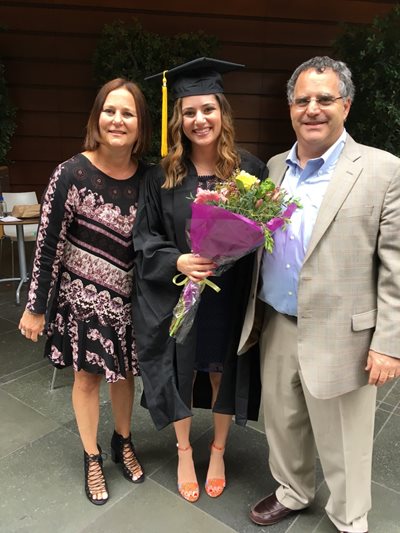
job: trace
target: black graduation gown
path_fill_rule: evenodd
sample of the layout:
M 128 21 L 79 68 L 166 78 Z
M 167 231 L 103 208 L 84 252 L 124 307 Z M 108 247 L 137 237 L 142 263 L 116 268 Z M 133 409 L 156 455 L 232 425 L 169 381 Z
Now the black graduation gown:
M 189 197 L 196 194 L 198 179 L 194 166 L 188 161 L 189 172 L 180 186 L 170 189 L 160 188 L 165 179 L 164 172 L 160 165 L 152 167 L 146 173 L 140 196 L 138 210 L 134 228 L 134 238 L 136 278 L 136 288 L 133 299 L 133 314 L 139 362 L 144 388 L 145 401 L 157 429 L 161 429 L 172 422 L 191 416 L 192 386 L 196 346 L 196 320 L 184 343 L 178 345 L 169 335 L 172 312 L 182 289 L 172 283 L 172 278 L 177 274 L 176 261 L 181 254 L 190 252 L 186 237 L 186 228 L 191 212 Z M 260 397 L 259 355 L 257 346 L 238 357 L 237 350 L 251 283 L 254 253 L 239 260 L 233 267 L 235 271 L 234 320 L 237 325 L 224 360 L 222 378 L 219 394 L 213 410 L 221 413 L 234 415 L 238 424 L 245 425 L 248 419 L 257 420 Z M 262 161 L 245 151 L 241 151 L 241 169 L 262 179 L 267 176 L 267 169 Z M 203 380 L 200 387 L 195 386 L 193 397 L 195 406 L 210 407 L 211 394 L 209 389 L 204 395 L 205 388 L 210 389 L 208 380 Z M 203 373 L 198 373 L 199 382 Z

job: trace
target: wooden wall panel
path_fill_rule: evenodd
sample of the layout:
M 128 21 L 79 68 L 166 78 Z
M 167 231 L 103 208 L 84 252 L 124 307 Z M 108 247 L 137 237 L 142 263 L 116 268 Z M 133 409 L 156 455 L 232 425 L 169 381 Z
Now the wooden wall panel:
M 84 58 L 90 58 L 97 41 L 97 36 L 67 35 L 69 34 L 19 34 L 13 43 L 10 52 L 14 58 L 30 59 L 36 61 L 40 59 L 41 61 L 48 60 L 53 61 L 62 58 L 63 62 L 67 61 L 80 62 Z M 7 34 L 0 34 L 0 49 L 5 51 L 6 47 Z
M 327 39 L 333 38 L 337 30 L 337 22 L 326 21 L 318 26 L 314 27 L 312 32 L 307 31 L 312 25 L 309 21 L 249 18 L 244 26 L 242 17 L 233 18 L 219 17 L 205 19 L 201 17 L 185 14 L 177 15 L 173 13 L 162 15 L 155 12 L 138 14 L 126 13 L 118 13 L 112 18 L 128 22 L 136 18 L 140 18 L 140 22 L 148 31 L 170 35 L 175 33 L 190 32 L 206 28 L 209 33 L 218 35 L 220 39 L 229 41 L 262 43 L 273 42 L 287 44 L 287 35 L 290 35 L 290 40 L 305 44 L 316 45 L 326 43 Z M 8 24 L 23 37 L 29 38 L 31 34 L 41 33 L 59 37 L 63 35 L 70 38 L 86 38 L 90 36 L 96 37 L 103 25 L 110 22 L 109 13 L 90 10 L 80 10 L 75 12 L 41 8 L 39 14 L 37 9 L 23 8 L 24 18 L 17 14 L 15 10 L 8 8 L 3 11 L 8 19 Z M 32 18 L 36 19 L 40 15 L 38 25 L 33 31 L 30 22 Z M 50 48 L 48 53 L 55 53 Z
M 84 88 L 93 87 L 94 84 L 89 60 L 85 62 L 75 63 L 62 60 L 47 61 L 43 60 L 23 60 L 11 58 L 5 58 L 4 62 L 7 69 L 7 78 L 9 82 L 11 95 L 13 95 L 14 87 L 51 88 L 54 92 L 66 87 Z
M 13 101 L 18 108 L 28 111 L 69 112 L 80 112 L 87 113 L 92 104 L 93 88 L 75 87 L 60 87 L 54 90 L 54 88 L 37 86 L 37 87 L 18 86 L 13 89 Z
M 285 0 L 233 0 L 229 2 L 210 0 L 194 3 L 183 0 L 107 0 L 46 0 L 0 1 L 0 25 L 6 27 L 8 31 L 0 33 L 0 56 L 4 59 L 11 96 L 18 109 L 18 127 L 9 156 L 14 162 L 10 168 L 10 186 L 13 191 L 35 188 L 40 195 L 51 172 L 56 165 L 81 149 L 85 125 L 95 92 L 91 66 L 92 55 L 104 24 L 117 20 L 131 21 L 135 17 L 147 30 L 168 35 L 199 30 L 216 35 L 222 45 L 217 56 L 246 64 L 246 70 L 225 75 L 225 89 L 234 111 L 238 141 L 243 146 L 264 159 L 289 147 L 294 138 L 289 119 L 285 95 L 285 84 L 293 68 L 311 56 L 331 53 L 330 44 L 339 31 L 341 22 L 369 23 L 376 15 L 387 13 L 395 1 L 339 0 L 328 4 L 307 0 L 300 2 Z
M 85 127 L 87 119 L 87 113 L 76 113 L 54 112 L 49 113 L 25 111 L 18 124 L 18 132 L 20 136 L 29 137 L 69 137 L 81 139 L 85 132 Z
M 384 13 L 397 1 L 340 0 L 328 3 L 318 3 L 313 0 L 302 0 L 301 2 L 293 0 L 234 0 L 227 2 L 223 0 L 205 0 L 195 3 L 184 0 L 171 0 L 167 3 L 163 0 L 100 0 L 50 0 L 39 2 L 32 0 L 19 1 L 15 0 L 0 4 L 19 7 L 46 5 L 55 9 L 63 10 L 78 11 L 83 8 L 90 8 L 93 12 L 100 11 L 106 11 L 119 14 L 130 13 L 139 14 L 143 12 L 154 11 L 161 15 L 170 14 L 177 16 L 184 13 L 206 17 L 212 16 L 233 17 L 253 17 L 307 20 L 315 21 L 324 20 L 338 21 L 344 19 L 351 22 L 369 22 L 375 15 Z

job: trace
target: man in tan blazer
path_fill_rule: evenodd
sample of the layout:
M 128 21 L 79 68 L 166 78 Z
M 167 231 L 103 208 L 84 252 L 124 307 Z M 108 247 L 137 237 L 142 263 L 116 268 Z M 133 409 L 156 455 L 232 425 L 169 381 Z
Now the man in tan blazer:
M 257 524 L 270 525 L 310 505 L 315 495 L 315 461 L 318 452 L 330 496 L 325 510 L 339 532 L 363 533 L 368 531 L 367 514 L 371 506 L 371 470 L 376 387 L 400 376 L 400 160 L 387 152 L 358 144 L 347 134 L 344 125 L 355 92 L 350 71 L 344 63 L 325 57 L 316 57 L 298 66 L 288 83 L 288 96 L 291 118 L 297 141 L 289 152 L 275 156 L 268 163 L 271 178 L 300 200 L 303 208 L 296 211 L 286 231 L 276 232 L 274 254 L 264 253 L 253 280 L 254 292 L 248 306 L 239 352 L 244 351 L 253 341 L 256 294 L 264 312 L 260 340 L 265 425 L 270 451 L 269 462 L 271 471 L 279 486 L 276 491 L 251 507 L 250 518 Z

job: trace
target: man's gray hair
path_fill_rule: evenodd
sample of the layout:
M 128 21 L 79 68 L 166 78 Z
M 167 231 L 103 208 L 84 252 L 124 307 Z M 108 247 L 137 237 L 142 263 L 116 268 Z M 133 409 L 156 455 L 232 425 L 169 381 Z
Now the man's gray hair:
M 331 69 L 339 76 L 339 94 L 345 99 L 350 99 L 351 101 L 354 99 L 355 89 L 352 79 L 351 71 L 345 63 L 341 61 L 334 60 L 327 56 L 316 56 L 298 66 L 287 83 L 287 96 L 289 104 L 293 103 L 294 99 L 294 88 L 298 78 L 301 73 L 310 69 L 315 70 L 319 73 L 323 72 L 327 69 Z

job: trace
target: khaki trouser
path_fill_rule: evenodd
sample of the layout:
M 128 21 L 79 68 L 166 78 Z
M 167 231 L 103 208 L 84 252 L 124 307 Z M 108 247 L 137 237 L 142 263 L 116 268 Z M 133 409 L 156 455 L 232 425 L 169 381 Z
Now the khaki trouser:
M 371 469 L 376 396 L 376 387 L 368 385 L 344 395 L 322 401 L 311 396 L 304 382 L 299 365 L 297 350 L 297 324 L 295 319 L 268 309 L 261 336 L 261 374 L 263 386 L 263 403 L 266 433 L 270 449 L 269 463 L 272 474 L 280 485 L 276 493 L 278 500 L 287 507 L 294 510 L 305 508 L 313 501 L 315 493 L 315 465 L 317 451 L 319 456 L 330 495 L 326 508 L 328 516 L 340 531 L 363 532 L 368 531 L 367 514 L 371 506 Z

